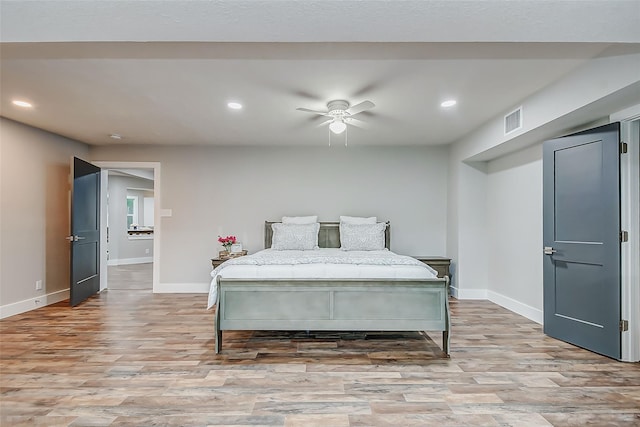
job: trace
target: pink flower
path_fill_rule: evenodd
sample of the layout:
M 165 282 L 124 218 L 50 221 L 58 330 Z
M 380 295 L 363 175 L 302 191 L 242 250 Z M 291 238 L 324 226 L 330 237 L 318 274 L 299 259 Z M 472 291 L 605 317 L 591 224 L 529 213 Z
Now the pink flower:
M 224 237 L 218 236 L 218 242 L 228 250 L 231 245 L 236 243 L 237 240 L 235 236 L 228 236 Z

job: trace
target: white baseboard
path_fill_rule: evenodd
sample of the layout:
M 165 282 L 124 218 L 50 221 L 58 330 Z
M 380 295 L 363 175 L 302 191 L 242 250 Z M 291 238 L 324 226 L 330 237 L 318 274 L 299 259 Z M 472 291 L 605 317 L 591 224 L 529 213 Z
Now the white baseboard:
M 0 319 L 12 316 L 33 310 L 65 300 L 69 298 L 69 289 L 62 290 L 18 302 L 0 306 Z
M 503 295 L 490 290 L 482 289 L 460 289 L 451 287 L 451 294 L 454 298 L 462 300 L 488 300 L 539 324 L 543 324 L 543 311 L 535 308 Z
M 197 293 L 208 294 L 210 286 L 210 282 L 206 282 L 204 283 L 159 283 L 154 285 L 153 292 L 156 293 Z
M 153 257 L 143 257 L 139 258 L 117 259 L 111 259 L 107 261 L 107 265 L 111 266 L 124 265 L 140 264 L 147 263 L 152 263 L 153 261 Z
M 484 300 L 488 299 L 487 294 L 487 289 L 462 289 L 456 288 L 452 288 L 452 295 L 458 299 L 479 300 Z M 454 289 L 455 289 L 455 296 L 454 293 Z
M 455 298 L 458 299 L 460 299 L 459 296 L 458 288 L 456 287 L 450 286 L 450 295 Z
M 487 299 L 505 308 L 539 324 L 543 324 L 543 311 L 535 308 L 503 295 L 489 290 L 487 293 L 488 298 Z

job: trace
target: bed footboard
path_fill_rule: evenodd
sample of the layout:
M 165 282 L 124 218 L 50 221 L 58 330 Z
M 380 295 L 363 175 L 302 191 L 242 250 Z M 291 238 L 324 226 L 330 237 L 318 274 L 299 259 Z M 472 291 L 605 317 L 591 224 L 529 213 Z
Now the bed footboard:
M 221 349 L 223 330 L 287 330 L 346 331 L 443 331 L 442 349 L 449 356 L 450 318 L 448 299 L 448 278 L 390 280 L 384 279 L 366 280 L 354 279 L 344 280 L 297 279 L 291 280 L 269 279 L 256 280 L 238 279 L 225 279 L 219 277 L 215 321 L 215 350 L 217 354 Z

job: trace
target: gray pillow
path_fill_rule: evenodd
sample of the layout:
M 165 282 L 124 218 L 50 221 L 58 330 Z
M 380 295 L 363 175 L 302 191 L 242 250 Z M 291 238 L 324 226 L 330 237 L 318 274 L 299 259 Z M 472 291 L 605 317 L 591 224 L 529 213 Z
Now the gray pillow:
M 290 224 L 274 223 L 272 225 L 273 235 L 271 248 L 275 250 L 312 250 L 318 248 L 318 241 L 319 223 L 307 224 Z
M 385 235 L 386 223 L 366 224 L 356 224 L 340 223 L 340 233 L 341 249 L 348 251 L 360 251 L 385 250 Z

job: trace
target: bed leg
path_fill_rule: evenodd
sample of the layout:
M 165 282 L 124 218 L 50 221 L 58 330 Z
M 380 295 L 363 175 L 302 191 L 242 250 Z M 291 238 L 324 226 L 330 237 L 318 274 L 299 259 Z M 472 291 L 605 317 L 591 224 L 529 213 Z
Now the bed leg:
M 220 325 L 221 313 L 220 315 L 221 308 L 220 295 L 221 293 L 220 278 L 218 275 L 216 284 L 217 288 L 217 295 L 214 321 L 215 341 L 215 354 L 219 354 L 222 344 L 222 331 Z
M 442 332 L 443 336 L 443 350 L 448 358 L 449 356 L 450 358 L 450 353 L 449 348 L 450 340 L 449 333 L 448 331 L 444 331 Z
M 217 328 L 216 328 L 215 347 L 215 353 L 218 354 L 219 354 L 221 348 L 222 342 L 222 331 Z
M 222 344 L 222 330 L 220 329 L 220 325 L 219 304 L 216 308 L 216 314 L 214 322 L 215 342 L 215 354 L 219 354 Z
M 449 296 L 450 292 L 449 283 L 450 280 L 448 276 L 445 276 L 445 289 L 446 289 L 444 297 L 446 322 L 446 326 L 443 332 L 443 349 L 447 357 L 450 358 L 450 338 L 451 322 L 451 318 L 449 302 Z

